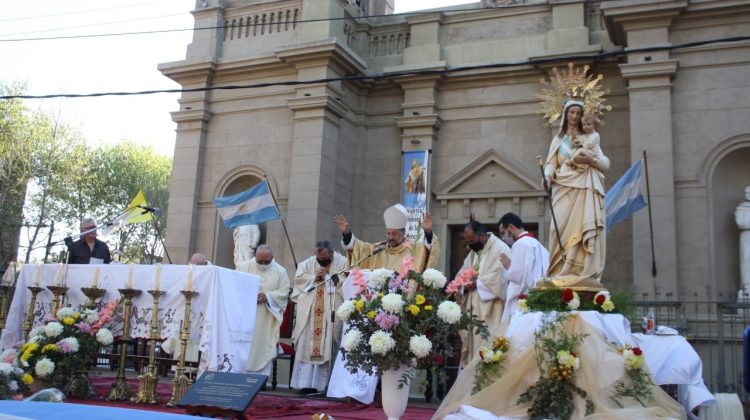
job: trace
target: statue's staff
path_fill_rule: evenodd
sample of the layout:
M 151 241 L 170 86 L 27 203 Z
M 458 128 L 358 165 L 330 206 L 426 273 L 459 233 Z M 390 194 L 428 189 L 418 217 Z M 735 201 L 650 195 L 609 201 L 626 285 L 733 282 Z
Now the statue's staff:
M 541 156 L 537 156 L 538 161 L 545 189 L 547 193 L 547 200 L 550 209 L 557 240 L 559 248 L 560 248 L 563 261 L 565 260 L 565 251 L 562 243 L 560 234 L 556 218 L 552 201 L 552 186 L 548 181 L 545 174 L 544 169 L 544 164 Z

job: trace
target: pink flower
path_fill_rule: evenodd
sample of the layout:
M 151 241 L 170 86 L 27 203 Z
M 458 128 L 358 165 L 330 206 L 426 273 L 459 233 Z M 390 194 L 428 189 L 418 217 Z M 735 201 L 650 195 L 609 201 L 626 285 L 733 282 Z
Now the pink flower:
M 115 310 L 118 304 L 118 300 L 113 300 L 108 302 L 99 314 L 99 319 L 91 328 L 91 333 L 95 334 L 108 322 L 112 319 Z
M 472 279 L 477 276 L 476 270 L 472 268 L 468 268 L 463 270 L 458 274 L 454 280 L 449 283 L 445 291 L 449 293 L 454 293 L 459 292 L 461 288 L 472 285 L 473 281 Z
M 396 315 L 389 314 L 381 311 L 376 315 L 375 320 L 378 324 L 382 330 L 388 331 L 389 330 L 400 323 L 400 318 Z
M 92 330 L 92 326 L 84 322 L 80 322 L 73 325 L 78 328 L 81 332 L 91 334 Z
M 398 277 L 402 279 L 406 278 L 409 272 L 414 270 L 414 257 L 410 255 L 408 255 L 402 258 L 402 268 L 400 272 L 399 273 Z
M 367 287 L 367 282 L 364 277 L 363 273 L 358 269 L 353 269 L 352 273 L 354 277 L 352 284 L 358 287 L 358 293 L 362 293 Z

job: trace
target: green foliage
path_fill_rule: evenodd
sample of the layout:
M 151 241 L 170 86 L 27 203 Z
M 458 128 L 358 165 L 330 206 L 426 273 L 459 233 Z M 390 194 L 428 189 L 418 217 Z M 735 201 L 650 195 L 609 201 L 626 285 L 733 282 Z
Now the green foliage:
M 635 400 L 644 407 L 653 402 L 654 397 L 652 389 L 653 383 L 649 374 L 644 371 L 640 365 L 636 367 L 626 367 L 625 372 L 625 377 L 616 383 L 614 392 L 610 398 L 620 407 L 624 407 L 619 400 L 623 398 L 631 398 Z
M 527 298 L 527 305 L 530 311 L 551 312 L 566 312 L 571 310 L 566 302 L 562 298 L 564 289 L 554 286 L 550 283 L 542 283 L 539 288 L 529 291 Z M 592 297 L 588 299 L 581 295 L 580 306 L 575 310 L 584 311 L 590 310 L 604 313 L 619 313 L 627 316 L 633 313 L 634 309 L 631 296 L 626 293 L 612 293 L 610 298 L 615 308 L 611 311 L 606 311 L 599 305 L 595 304 Z

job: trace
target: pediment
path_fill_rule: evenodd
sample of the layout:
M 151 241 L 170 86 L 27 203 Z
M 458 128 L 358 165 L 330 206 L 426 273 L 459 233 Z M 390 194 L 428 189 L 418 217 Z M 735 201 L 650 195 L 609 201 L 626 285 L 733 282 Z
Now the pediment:
M 489 150 L 470 163 L 435 189 L 434 192 L 438 200 L 452 199 L 475 198 L 531 196 L 544 195 L 540 185 L 539 176 L 535 176 L 517 162 L 511 158 L 500 154 L 494 148 Z

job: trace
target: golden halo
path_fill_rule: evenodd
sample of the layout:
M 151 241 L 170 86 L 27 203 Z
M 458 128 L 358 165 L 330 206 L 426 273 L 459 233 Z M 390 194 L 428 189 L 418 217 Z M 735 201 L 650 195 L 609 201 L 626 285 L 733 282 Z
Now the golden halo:
M 576 68 L 573 63 L 568 63 L 568 69 L 561 72 L 557 68 L 553 68 L 553 77 L 548 81 L 542 78 L 541 82 L 543 86 L 542 93 L 536 96 L 541 99 L 542 110 L 544 114 L 545 126 L 551 126 L 560 119 L 564 105 L 569 100 L 578 100 L 584 102 L 584 113 L 601 117 L 605 112 L 613 110 L 610 105 L 604 105 L 605 100 L 603 96 L 609 92 L 601 88 L 600 83 L 604 78 L 601 74 L 594 78 L 591 74 L 587 75 L 590 68 L 587 64 L 582 68 Z

